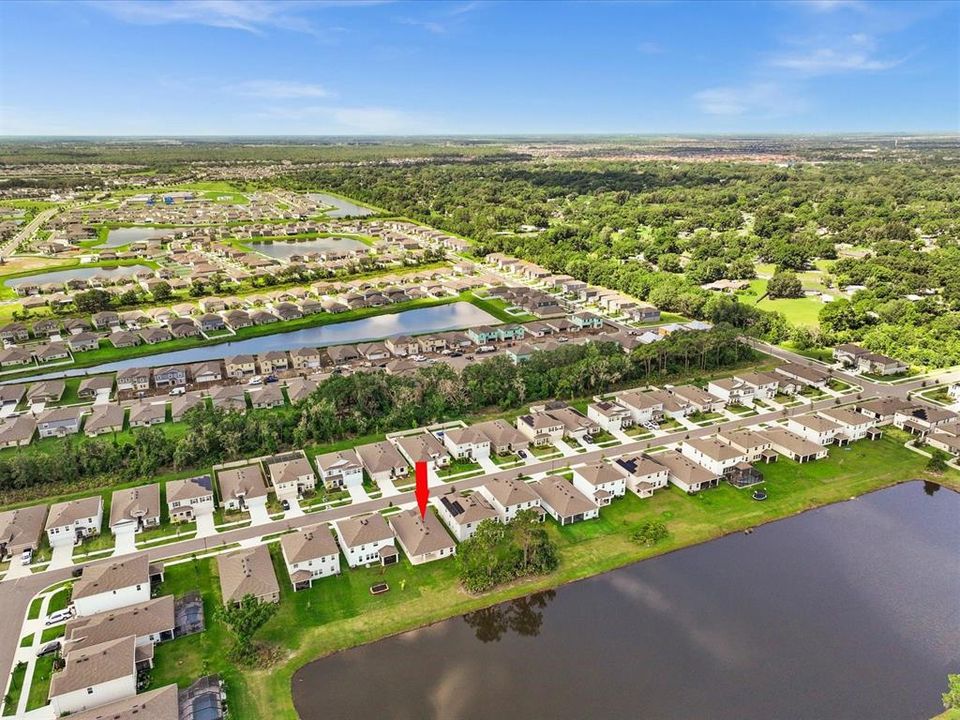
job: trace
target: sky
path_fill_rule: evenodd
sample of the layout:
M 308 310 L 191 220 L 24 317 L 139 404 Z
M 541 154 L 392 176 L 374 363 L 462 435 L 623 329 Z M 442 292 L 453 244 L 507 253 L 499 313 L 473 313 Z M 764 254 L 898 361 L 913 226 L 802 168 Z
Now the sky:
M 253 0 L 6 0 L 0 3 L 0 135 L 372 135 L 456 134 L 954 132 L 960 130 L 960 2 L 911 3 L 828 0 L 785 2 L 377 2 Z

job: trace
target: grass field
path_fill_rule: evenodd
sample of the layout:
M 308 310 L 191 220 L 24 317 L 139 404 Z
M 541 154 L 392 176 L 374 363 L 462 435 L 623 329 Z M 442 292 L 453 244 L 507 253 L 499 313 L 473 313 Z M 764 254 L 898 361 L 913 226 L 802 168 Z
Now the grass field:
M 393 568 L 346 569 L 340 577 L 323 579 L 307 591 L 293 593 L 277 550 L 272 549 L 283 598 L 278 612 L 260 631 L 258 639 L 277 648 L 281 661 L 267 670 L 239 671 L 227 656 L 230 641 L 223 626 L 213 619 L 212 610 L 219 601 L 215 561 L 196 561 L 168 568 L 164 592 L 180 592 L 197 587 L 204 595 L 209 629 L 198 638 L 185 638 L 158 646 L 153 682 L 154 688 L 170 682 L 186 684 L 205 672 L 222 672 L 228 686 L 234 717 L 243 720 L 266 717 L 282 720 L 296 718 L 290 695 L 291 675 L 303 664 L 326 654 L 533 592 L 599 573 L 660 553 L 707 540 L 910 479 L 929 477 L 924 470 L 926 459 L 901 446 L 906 436 L 889 429 L 885 437 L 877 442 L 862 441 L 849 449 L 831 449 L 829 458 L 802 466 L 785 459 L 771 465 L 761 465 L 770 499 L 761 504 L 752 500 L 749 493 L 727 485 L 690 497 L 672 487 L 645 501 L 631 495 L 602 510 L 600 519 L 561 528 L 548 520 L 547 530 L 558 542 L 561 564 L 554 573 L 501 588 L 481 596 L 471 596 L 460 589 L 452 559 L 414 567 L 405 560 Z M 655 549 L 636 545 L 628 536 L 640 523 L 655 519 L 666 523 L 671 536 Z M 376 597 L 369 594 L 370 584 L 385 580 L 392 590 Z M 960 489 L 960 473 L 937 479 Z
M 738 294 L 743 302 L 751 303 L 764 310 L 781 312 L 791 324 L 813 327 L 819 327 L 818 315 L 824 304 L 815 298 L 804 297 L 795 299 L 791 298 L 770 299 L 766 298 L 758 302 L 766 291 L 767 280 L 758 279 L 751 282 L 750 289 Z

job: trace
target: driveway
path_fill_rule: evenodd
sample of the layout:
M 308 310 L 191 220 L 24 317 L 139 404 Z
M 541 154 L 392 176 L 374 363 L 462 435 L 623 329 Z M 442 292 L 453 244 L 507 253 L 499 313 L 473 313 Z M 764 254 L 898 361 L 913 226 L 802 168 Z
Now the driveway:
M 264 505 L 248 506 L 248 509 L 251 520 L 251 524 L 254 526 L 269 523 L 271 520 L 265 504 Z
M 574 456 L 578 454 L 576 450 L 572 447 L 565 441 L 561 439 L 556 439 L 553 443 L 562 453 L 565 457 Z
M 377 484 L 381 491 L 381 497 L 385 498 L 395 496 L 400 494 L 400 491 L 396 487 L 392 479 L 383 479 L 385 480 L 378 481 Z
M 482 457 L 477 459 L 478 464 L 479 464 L 485 473 L 491 473 L 496 472 L 500 469 L 493 460 L 489 457 Z
M 115 533 L 115 548 L 113 554 L 115 556 L 128 554 L 136 551 L 136 539 L 135 526 L 131 525 L 120 529 Z
M 289 497 L 291 498 L 286 498 L 289 504 L 289 510 L 284 512 L 284 519 L 287 519 L 299 517 L 305 514 L 299 503 L 299 499 L 295 497 Z
M 196 537 L 205 537 L 216 534 L 215 521 L 213 513 L 205 513 L 196 516 L 197 529 L 197 533 Z
M 370 497 L 363 486 L 356 486 L 350 487 L 348 489 L 352 503 L 363 502 L 370 500 Z
M 52 547 L 52 556 L 51 561 L 48 567 L 49 570 L 57 569 L 71 566 L 73 562 L 72 558 L 74 546 L 70 543 L 62 545 L 56 545 Z

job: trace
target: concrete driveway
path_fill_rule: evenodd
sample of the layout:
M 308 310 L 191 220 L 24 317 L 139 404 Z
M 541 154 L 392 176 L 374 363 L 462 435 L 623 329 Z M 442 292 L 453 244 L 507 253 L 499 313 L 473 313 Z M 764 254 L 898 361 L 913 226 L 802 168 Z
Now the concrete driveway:
M 56 545 L 52 547 L 52 556 L 51 561 L 48 567 L 49 570 L 57 569 L 71 566 L 73 563 L 72 557 L 74 548 L 73 544 L 65 544 L 63 545 Z
M 492 459 L 488 457 L 477 458 L 478 463 L 484 471 L 485 473 L 489 473 L 496 472 L 500 469 Z
M 135 526 L 131 525 L 130 526 L 119 528 L 115 534 L 115 548 L 113 554 L 115 556 L 128 554 L 136 551 L 136 537 Z
M 351 501 L 352 503 L 363 502 L 370 500 L 370 498 L 367 492 L 363 486 L 355 486 L 347 488 L 350 495 Z
M 263 505 L 257 505 L 248 507 L 249 514 L 251 519 L 251 525 L 255 526 L 272 522 L 265 504 Z
M 205 537 L 216 534 L 215 521 L 213 513 L 204 513 L 206 514 L 201 514 L 196 517 L 197 529 L 197 537 Z

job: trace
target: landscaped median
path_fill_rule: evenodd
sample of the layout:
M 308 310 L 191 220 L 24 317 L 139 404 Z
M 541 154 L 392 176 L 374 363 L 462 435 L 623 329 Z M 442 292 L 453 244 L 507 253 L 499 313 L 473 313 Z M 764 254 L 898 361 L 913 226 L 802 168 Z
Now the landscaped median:
M 232 716 L 241 720 L 260 718 L 297 718 L 291 698 L 291 682 L 296 669 L 321 656 L 537 591 L 607 571 L 651 556 L 701 542 L 912 479 L 936 480 L 960 491 L 960 472 L 934 477 L 925 471 L 926 459 L 902 446 L 907 436 L 889 427 L 883 440 L 862 441 L 848 448 L 831 448 L 829 459 L 799 465 L 782 457 L 778 463 L 763 466 L 769 499 L 756 503 L 749 492 L 726 485 L 690 497 L 672 487 L 644 501 L 631 494 L 602 509 L 599 519 L 560 528 L 548 519 L 548 531 L 558 544 L 561 563 L 557 572 L 506 586 L 478 597 L 465 593 L 458 584 L 455 561 L 447 560 L 414 567 L 405 560 L 392 568 L 344 569 L 342 576 L 317 581 L 312 589 L 293 594 L 276 547 L 272 550 L 281 588 L 281 608 L 256 638 L 277 648 L 277 662 L 267 669 L 239 670 L 228 658 L 229 641 L 225 628 L 213 618 L 212 609 L 220 602 L 215 563 L 211 558 L 169 567 L 163 591 L 177 593 L 198 587 L 204 594 L 209 629 L 198 637 L 158 645 L 153 687 L 176 681 L 184 685 L 205 672 L 220 672 L 228 684 Z M 670 536 L 654 547 L 639 545 L 629 537 L 642 523 L 653 520 L 665 523 Z M 387 582 L 392 590 L 383 595 L 371 596 L 368 588 L 376 582 Z

